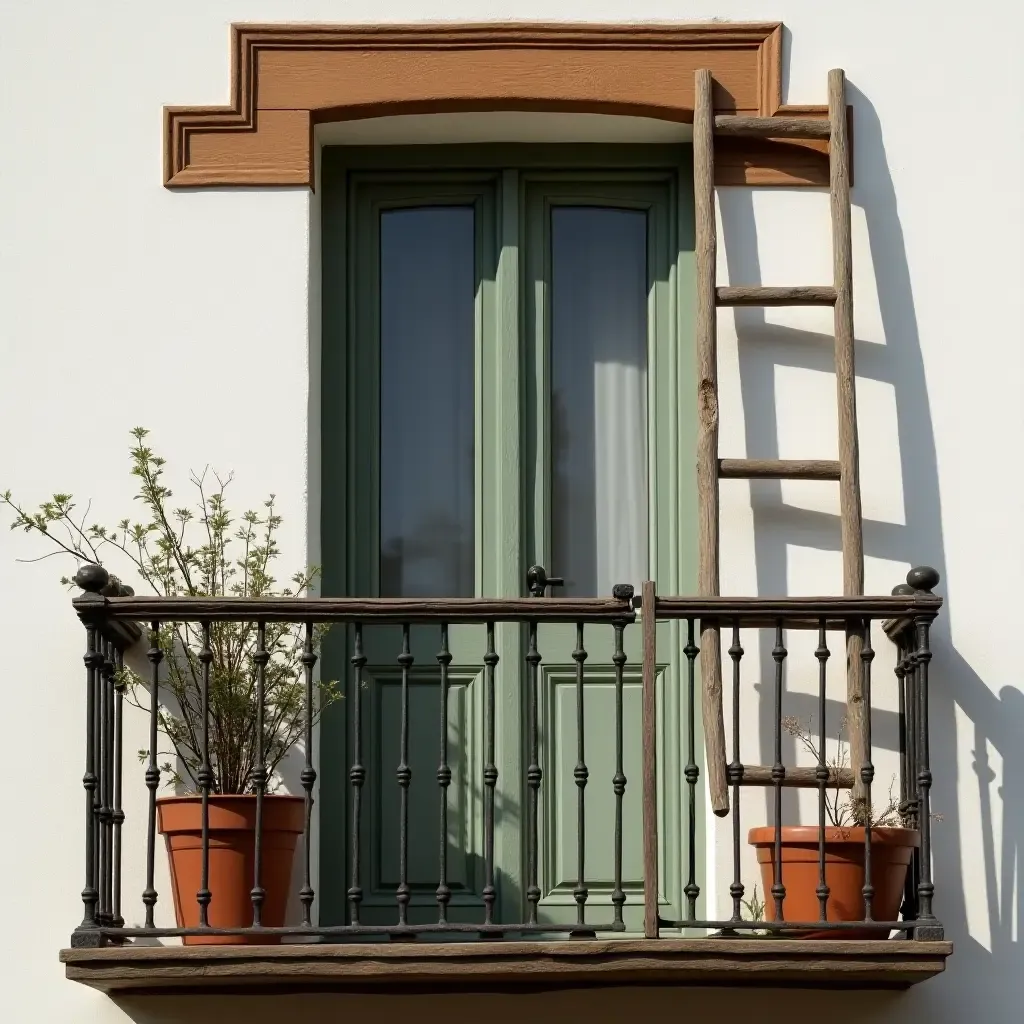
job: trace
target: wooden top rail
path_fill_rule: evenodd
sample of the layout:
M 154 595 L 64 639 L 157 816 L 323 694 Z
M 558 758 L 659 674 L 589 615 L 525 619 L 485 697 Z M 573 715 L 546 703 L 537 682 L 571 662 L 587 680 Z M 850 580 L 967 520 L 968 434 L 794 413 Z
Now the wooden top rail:
M 524 598 L 504 599 L 473 598 L 420 599 L 396 598 L 288 597 L 262 598 L 230 597 L 187 597 L 138 596 L 110 598 L 87 594 L 73 600 L 78 615 L 113 620 L 143 622 L 173 622 L 252 621 L 279 622 L 346 622 L 370 624 L 474 623 L 520 621 L 571 623 L 613 623 L 632 622 L 636 616 L 629 599 Z
M 819 628 L 822 618 L 830 629 L 843 629 L 851 621 L 865 618 L 887 620 L 910 619 L 917 615 L 936 615 L 942 606 L 942 598 L 928 593 L 916 593 L 874 597 L 657 597 L 655 603 L 655 619 L 686 619 L 717 620 L 720 624 L 729 626 L 738 621 L 741 627 L 775 626 L 780 619 L 786 628 Z M 634 599 L 634 604 L 641 604 L 640 599 Z
M 391 598 L 277 597 L 273 598 L 136 596 L 109 598 L 87 593 L 72 601 L 76 610 L 82 617 L 121 622 L 185 621 L 358 622 L 367 624 L 478 623 L 486 622 L 611 623 L 632 622 L 642 599 L 530 598 L 497 599 L 481 598 L 421 599 Z M 738 619 L 742 626 L 774 625 L 779 619 L 792 628 L 817 628 L 822 618 L 840 628 L 849 621 L 864 618 L 892 620 L 910 619 L 919 614 L 935 615 L 942 606 L 942 598 L 927 593 L 873 597 L 656 597 L 655 618 L 716 620 L 730 624 Z

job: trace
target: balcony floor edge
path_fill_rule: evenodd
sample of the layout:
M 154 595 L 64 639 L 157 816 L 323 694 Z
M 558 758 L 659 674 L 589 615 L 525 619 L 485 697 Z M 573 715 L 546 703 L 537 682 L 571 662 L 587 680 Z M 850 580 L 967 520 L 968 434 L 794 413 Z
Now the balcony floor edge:
M 109 993 L 244 991 L 408 991 L 457 991 L 536 990 L 586 986 L 669 985 L 878 989 L 906 988 L 941 973 L 954 947 L 947 941 L 870 940 L 702 939 L 640 939 L 434 943 L 284 944 L 273 946 L 133 946 L 60 950 L 67 978 Z

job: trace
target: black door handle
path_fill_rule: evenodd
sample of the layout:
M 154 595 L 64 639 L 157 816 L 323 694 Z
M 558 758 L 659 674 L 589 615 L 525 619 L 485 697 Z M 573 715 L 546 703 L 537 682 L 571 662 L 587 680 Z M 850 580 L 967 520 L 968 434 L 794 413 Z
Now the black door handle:
M 540 565 L 534 565 L 528 569 L 526 576 L 528 588 L 531 596 L 540 598 L 545 596 L 547 588 L 554 586 L 564 586 L 564 579 L 557 577 L 549 577 L 544 567 Z

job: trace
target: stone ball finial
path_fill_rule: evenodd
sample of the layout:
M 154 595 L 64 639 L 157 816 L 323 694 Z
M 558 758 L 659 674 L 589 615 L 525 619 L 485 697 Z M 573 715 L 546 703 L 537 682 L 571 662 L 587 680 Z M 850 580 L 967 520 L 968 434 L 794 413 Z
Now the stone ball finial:
M 109 573 L 100 565 L 93 563 L 85 563 L 77 570 L 74 580 L 77 586 L 84 591 L 94 593 L 99 593 L 110 583 Z
M 634 588 L 632 584 L 614 584 L 612 592 L 614 598 L 618 600 L 627 601 L 631 600 L 634 595 Z
M 911 569 L 907 575 L 907 584 L 916 591 L 930 593 L 940 581 L 940 573 L 930 566 L 920 566 Z
M 893 588 L 891 592 L 893 596 L 912 596 L 915 592 L 915 588 L 907 583 L 903 583 Z

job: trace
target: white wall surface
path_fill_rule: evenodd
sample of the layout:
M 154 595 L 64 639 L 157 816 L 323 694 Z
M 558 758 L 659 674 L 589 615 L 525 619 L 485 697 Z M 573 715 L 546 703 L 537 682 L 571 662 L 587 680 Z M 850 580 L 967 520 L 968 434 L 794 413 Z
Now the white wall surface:
M 0 639 L 5 723 L 4 925 L 0 930 L 0 1019 L 9 1022 L 375 1020 L 472 1014 L 492 1020 L 634 1019 L 637 1012 L 781 1020 L 806 1011 L 844 1021 L 1019 1021 L 1024 997 L 1022 848 L 1024 840 L 1024 688 L 1016 598 L 1024 565 L 1022 277 L 1022 8 L 989 0 L 970 5 L 869 0 L 843 6 L 812 0 L 730 0 L 716 5 L 655 0 L 348 0 L 180 0 L 177 4 L 5 0 L 0 15 L 0 487 L 35 502 L 59 488 L 93 500 L 96 519 L 126 516 L 134 493 L 127 471 L 128 428 L 146 424 L 183 490 L 187 470 L 209 463 L 235 473 L 238 504 L 254 503 L 273 488 L 285 518 L 284 563 L 300 564 L 319 544 L 306 530 L 309 481 L 311 372 L 316 377 L 317 314 L 310 315 L 311 196 L 302 189 L 167 191 L 161 185 L 162 104 L 223 104 L 229 97 L 228 25 L 233 21 L 626 20 L 783 20 L 787 28 L 784 94 L 789 103 L 823 102 L 827 69 L 846 68 L 856 109 L 855 268 L 868 589 L 887 593 L 912 563 L 939 567 L 947 603 L 935 635 L 933 743 L 937 910 L 957 945 L 946 975 L 906 994 L 666 992 L 514 997 L 217 997 L 114 1001 L 66 981 L 56 957 L 81 913 L 82 638 L 54 563 L 18 564 L 39 549 L 21 534 L 0 533 Z M 771 309 L 722 318 L 723 456 L 830 457 L 836 447 L 827 312 Z M 724 590 L 731 593 L 838 593 L 840 578 L 835 493 L 825 484 L 723 485 Z M 829 280 L 828 206 L 822 193 L 735 189 L 721 196 L 722 282 L 793 284 Z M 710 833 L 711 880 L 721 895 L 731 873 L 726 835 Z M 745 803 L 746 824 L 764 812 L 757 794 Z M 125 892 L 142 889 L 135 863 Z

